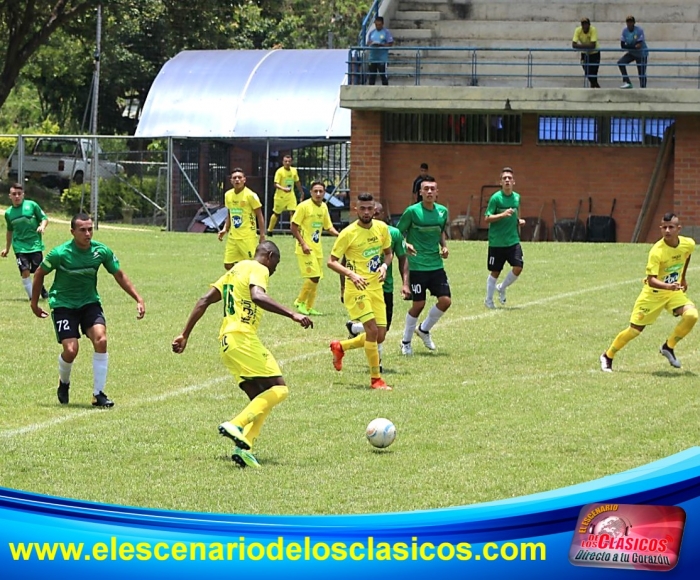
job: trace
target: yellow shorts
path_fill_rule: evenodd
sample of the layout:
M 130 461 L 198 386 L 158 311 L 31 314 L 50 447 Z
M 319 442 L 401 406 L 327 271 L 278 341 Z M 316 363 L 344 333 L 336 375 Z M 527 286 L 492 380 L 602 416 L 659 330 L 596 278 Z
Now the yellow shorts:
M 346 280 L 344 299 L 344 303 L 348 311 L 350 320 L 356 320 L 362 323 L 375 318 L 377 326 L 381 326 L 386 327 L 387 323 L 386 310 L 386 306 L 382 287 L 375 288 L 358 291 L 354 286 L 350 280 Z
M 271 353 L 261 342 L 257 335 L 253 333 L 234 332 L 224 335 L 220 343 L 220 352 L 222 361 L 229 371 L 235 376 L 237 383 L 250 379 L 282 376 L 279 366 Z
M 258 238 L 256 237 L 245 239 L 233 239 L 229 236 L 226 242 L 224 260 L 224 264 L 235 264 L 243 260 L 253 259 L 258 243 Z
M 639 295 L 634 305 L 630 319 L 630 323 L 639 326 L 646 326 L 652 324 L 658 317 L 662 310 L 665 310 L 672 314 L 675 309 L 693 303 L 683 291 L 671 291 L 655 290 L 649 287 L 645 287 Z
M 280 215 L 284 211 L 295 211 L 297 207 L 297 201 L 294 192 L 278 192 L 274 194 L 273 213 Z
M 323 278 L 323 257 L 313 253 L 309 254 L 297 254 L 299 270 L 302 278 Z

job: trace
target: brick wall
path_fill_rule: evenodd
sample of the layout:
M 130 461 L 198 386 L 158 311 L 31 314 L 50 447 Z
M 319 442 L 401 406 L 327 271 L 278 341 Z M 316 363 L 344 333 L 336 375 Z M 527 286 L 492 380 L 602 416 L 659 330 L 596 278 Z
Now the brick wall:
M 580 216 L 584 222 L 588 214 L 588 196 L 592 197 L 594 214 L 608 214 L 613 198 L 617 198 L 615 214 L 618 242 L 630 242 L 660 149 L 656 147 L 537 146 L 537 115 L 523 115 L 521 145 L 392 144 L 381 144 L 381 113 L 352 111 L 352 159 L 351 182 L 354 193 L 365 190 L 380 194 L 381 200 L 388 201 L 391 213 L 399 213 L 411 202 L 411 186 L 422 162 L 427 162 L 438 183 L 440 201 L 449 207 L 452 216 L 465 213 L 472 195 L 472 215 L 477 215 L 480 205 L 485 206 L 492 189 L 485 191 L 481 200 L 482 186 L 498 183 L 501 168 L 507 164 L 515 169 L 516 190 L 522 194 L 522 216 L 537 216 L 544 203 L 543 217 L 551 234 L 552 200 L 556 200 L 558 218 L 573 218 L 579 201 L 583 200 Z M 700 225 L 700 202 L 696 187 L 700 180 L 700 117 L 684 117 L 677 118 L 675 164 L 669 171 L 654 222 L 655 225 L 664 213 L 673 209 L 682 214 L 684 225 Z M 646 241 L 658 240 L 658 229 L 653 225 Z

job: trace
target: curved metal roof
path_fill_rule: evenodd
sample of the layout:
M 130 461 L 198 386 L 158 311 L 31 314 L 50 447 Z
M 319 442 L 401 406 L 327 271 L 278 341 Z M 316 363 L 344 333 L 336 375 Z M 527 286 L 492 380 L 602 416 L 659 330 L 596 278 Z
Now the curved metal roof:
M 139 137 L 267 138 L 350 137 L 350 111 L 339 107 L 340 85 L 346 84 L 347 50 L 281 50 L 217 50 L 183 51 L 165 64 L 157 76 L 149 92 L 135 135 Z

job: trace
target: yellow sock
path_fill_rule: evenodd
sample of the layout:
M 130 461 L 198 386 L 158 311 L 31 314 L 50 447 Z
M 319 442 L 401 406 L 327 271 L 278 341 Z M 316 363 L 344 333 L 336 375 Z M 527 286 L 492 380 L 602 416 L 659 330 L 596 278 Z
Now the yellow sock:
M 259 435 L 261 429 L 264 423 L 270 412 L 271 408 L 268 408 L 256 417 L 254 421 L 246 425 L 243 430 L 243 434 L 248 440 L 251 444 L 251 451 L 253 447 L 255 442 L 255 441 Z
M 612 359 L 618 351 L 622 349 L 625 345 L 640 334 L 640 331 L 628 326 L 626 329 L 622 331 L 617 335 L 609 349 L 605 352 L 607 356 Z
M 365 353 L 369 364 L 370 370 L 370 374 L 372 379 L 381 377 L 379 369 L 380 367 L 380 360 L 377 342 L 373 342 L 365 341 L 364 346 Z
M 317 297 L 318 283 L 315 283 L 309 280 L 311 287 L 306 300 L 307 309 L 311 309 L 315 303 L 316 297 Z
M 361 333 L 361 334 L 351 339 L 340 341 L 342 347 L 344 352 L 346 352 L 349 350 L 361 348 L 365 346 L 365 341 L 366 333 Z
M 298 303 L 306 304 L 309 297 L 309 293 L 311 292 L 313 284 L 310 279 L 305 279 L 299 294 L 297 298 Z
M 277 215 L 273 213 L 273 214 L 270 218 L 268 228 L 268 232 L 271 232 L 276 226 L 278 222 L 278 217 Z
M 284 385 L 279 385 L 271 388 L 255 397 L 245 408 L 245 409 L 229 422 L 245 430 L 246 426 L 255 422 L 260 415 L 268 412 L 275 406 L 283 401 L 288 395 L 288 387 Z
M 695 307 L 684 311 L 679 322 L 666 342 L 669 348 L 673 349 L 681 339 L 685 337 L 694 327 L 698 320 L 698 311 Z

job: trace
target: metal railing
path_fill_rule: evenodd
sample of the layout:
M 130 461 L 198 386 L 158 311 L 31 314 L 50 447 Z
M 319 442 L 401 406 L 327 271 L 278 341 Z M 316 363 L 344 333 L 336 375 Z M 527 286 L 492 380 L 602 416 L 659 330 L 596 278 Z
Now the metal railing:
M 366 45 L 368 31 L 378 15 L 382 0 L 374 0 L 374 1 L 362 23 L 361 30 L 358 36 L 358 45 L 362 47 L 368 46 Z
M 570 48 L 440 47 L 390 47 L 387 74 L 391 83 L 404 85 L 483 86 L 522 86 L 528 88 L 541 86 L 584 87 L 588 85 L 579 59 L 581 52 Z M 643 73 L 649 88 L 660 87 L 700 88 L 700 49 L 671 48 L 667 49 L 647 49 L 646 71 Z M 368 69 L 372 49 L 363 45 L 348 50 L 348 85 L 368 84 L 370 80 Z M 624 50 L 600 48 L 601 58 L 597 78 L 610 89 L 620 84 L 621 76 L 617 62 Z M 636 83 L 638 75 L 637 63 L 626 64 L 629 77 Z

